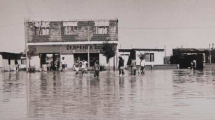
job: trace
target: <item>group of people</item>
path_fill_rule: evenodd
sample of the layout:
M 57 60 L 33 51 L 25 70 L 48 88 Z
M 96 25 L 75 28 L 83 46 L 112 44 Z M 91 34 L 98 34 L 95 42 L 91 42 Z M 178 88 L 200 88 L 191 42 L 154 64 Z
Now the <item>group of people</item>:
M 88 64 L 86 60 L 85 62 L 84 58 L 82 61 L 76 60 L 73 66 L 73 67 L 76 72 L 77 75 L 79 72 L 80 69 L 82 74 L 82 75 L 86 73 L 87 73 L 88 69 L 87 70 Z M 97 59 L 94 63 L 93 67 L 94 71 L 94 77 L 99 77 L 99 73 L 100 69 L 99 61 Z
M 77 73 L 78 75 L 80 68 L 82 72 L 82 76 L 84 73 L 87 73 L 87 69 L 88 63 L 83 59 L 82 61 L 76 60 L 73 66 L 73 67 L 76 72 L 76 75 Z
M 60 68 L 60 62 L 59 57 L 58 59 L 57 57 L 55 61 L 51 61 L 50 57 L 49 59 L 48 57 L 46 61 L 47 67 L 47 71 L 57 70 L 57 72 Z M 65 71 L 67 66 L 67 65 L 65 61 L 65 57 L 62 57 L 61 64 L 61 69 L 62 67 L 61 71 Z
M 145 59 L 143 59 L 145 58 L 141 59 L 140 64 L 140 66 L 138 70 L 137 70 L 136 60 L 135 59 L 131 59 L 131 75 L 136 75 L 137 71 L 138 71 L 138 74 L 144 74 L 145 72 Z M 120 55 L 119 58 L 118 68 L 119 72 L 119 76 L 124 75 L 124 60 Z
M 88 62 L 83 59 L 82 61 L 81 61 L 77 59 L 76 59 L 74 64 L 73 67 L 73 68 L 76 72 L 76 74 L 79 74 L 79 71 L 81 71 L 82 75 L 87 73 L 88 69 Z M 136 61 L 135 59 L 131 59 L 131 75 L 136 75 L 137 71 L 139 75 L 140 74 L 144 74 L 145 72 L 145 59 L 141 59 L 140 64 L 140 66 L 138 70 L 137 69 Z M 124 60 L 120 55 L 119 57 L 118 68 L 119 72 L 119 76 L 123 75 L 125 74 L 124 69 Z M 94 73 L 94 77 L 99 77 L 100 67 L 99 62 L 100 61 L 96 60 L 95 59 L 93 67 Z M 65 57 L 62 57 L 61 63 L 62 67 L 61 71 L 65 71 L 67 66 L 66 62 L 65 61 Z M 51 65 L 51 62 L 48 63 L 48 70 L 51 70 L 51 66 L 53 66 L 57 69 L 58 66 L 59 68 L 59 60 L 56 60 L 54 64 L 53 62 L 54 65 Z

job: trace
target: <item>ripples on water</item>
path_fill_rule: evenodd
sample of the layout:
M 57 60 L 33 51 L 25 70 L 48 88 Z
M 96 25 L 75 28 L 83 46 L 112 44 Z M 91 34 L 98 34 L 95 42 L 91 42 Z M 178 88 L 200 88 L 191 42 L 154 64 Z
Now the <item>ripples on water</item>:
M 156 70 L 154 71 L 146 71 L 146 74 L 142 76 L 131 76 L 127 74 L 123 77 L 118 77 L 118 72 L 101 72 L 99 78 L 94 78 L 92 73 L 83 76 L 77 75 L 73 72 L 53 72 L 28 74 L 24 72 L 12 73 L 0 73 L 0 112 L 1 120 L 58 120 L 60 119 L 65 120 L 90 119 L 94 120 L 115 119 L 128 120 L 132 119 L 139 120 L 204 120 L 215 119 L 215 71 L 207 71 L 175 70 Z

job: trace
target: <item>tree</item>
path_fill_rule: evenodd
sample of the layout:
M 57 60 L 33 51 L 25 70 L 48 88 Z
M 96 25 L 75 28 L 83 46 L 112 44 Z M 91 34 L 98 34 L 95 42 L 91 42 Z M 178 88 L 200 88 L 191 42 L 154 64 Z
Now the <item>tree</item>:
M 30 61 L 33 55 L 34 57 L 36 54 L 36 47 L 34 46 L 30 46 L 27 52 L 27 56 L 29 60 L 29 67 L 31 67 Z
M 115 56 L 116 52 L 116 44 L 112 44 L 108 43 L 108 41 L 104 42 L 101 48 L 101 52 L 105 57 L 106 55 L 106 62 L 108 65 L 110 58 L 111 58 Z
M 140 60 L 142 60 L 146 58 L 146 53 L 142 54 L 144 53 L 140 53 L 138 56 Z

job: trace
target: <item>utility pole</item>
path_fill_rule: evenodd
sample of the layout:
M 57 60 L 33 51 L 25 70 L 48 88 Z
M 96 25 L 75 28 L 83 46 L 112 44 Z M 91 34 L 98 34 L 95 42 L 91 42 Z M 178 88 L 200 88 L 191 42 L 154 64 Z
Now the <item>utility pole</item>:
M 211 64 L 213 62 L 212 59 L 213 53 L 214 43 L 212 43 L 211 52 Z
M 211 65 L 211 52 L 210 43 L 209 46 L 209 62 Z
M 169 64 L 167 63 L 166 52 L 166 45 L 164 45 L 165 54 L 165 58 L 164 61 L 165 59 L 164 64 Z
M 88 70 L 90 67 L 90 49 L 89 40 L 90 42 L 89 33 L 89 23 L 88 21 L 88 25 L 87 28 L 88 26 L 87 31 L 87 33 L 88 37 L 87 35 L 88 39 Z
M 27 53 L 28 51 L 27 38 L 27 30 L 26 19 L 24 17 L 24 23 L 25 37 L 25 48 L 26 62 L 26 72 L 28 72 L 28 57 Z

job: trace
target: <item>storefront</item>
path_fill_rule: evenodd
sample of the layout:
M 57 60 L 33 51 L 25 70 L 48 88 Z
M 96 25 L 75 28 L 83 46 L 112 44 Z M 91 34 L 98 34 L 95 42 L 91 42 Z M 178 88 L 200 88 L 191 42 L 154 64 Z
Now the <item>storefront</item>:
M 84 44 L 72 43 L 74 44 L 68 43 L 66 46 L 65 43 L 55 43 L 51 45 L 31 44 L 29 44 L 29 48 L 32 47 L 34 47 L 37 55 L 33 57 L 31 61 L 32 65 L 38 68 L 40 67 L 40 68 L 45 64 L 50 64 L 52 70 L 56 70 L 60 68 L 60 62 L 62 59 L 62 57 L 64 57 L 67 64 L 68 69 L 71 69 L 73 66 L 75 61 L 81 61 L 83 60 L 88 61 L 88 44 Z M 108 63 L 106 63 L 106 57 L 100 52 L 101 50 L 102 44 L 97 42 L 97 44 L 96 45 L 95 42 L 89 44 L 89 55 L 90 59 L 89 60 L 90 64 L 89 64 L 91 68 L 94 64 L 94 62 L 98 60 L 100 65 L 103 66 L 104 66 Z M 116 56 L 110 59 L 110 65 L 114 67 L 117 63 L 116 62 Z M 117 42 L 113 42 L 109 43 L 117 46 Z

